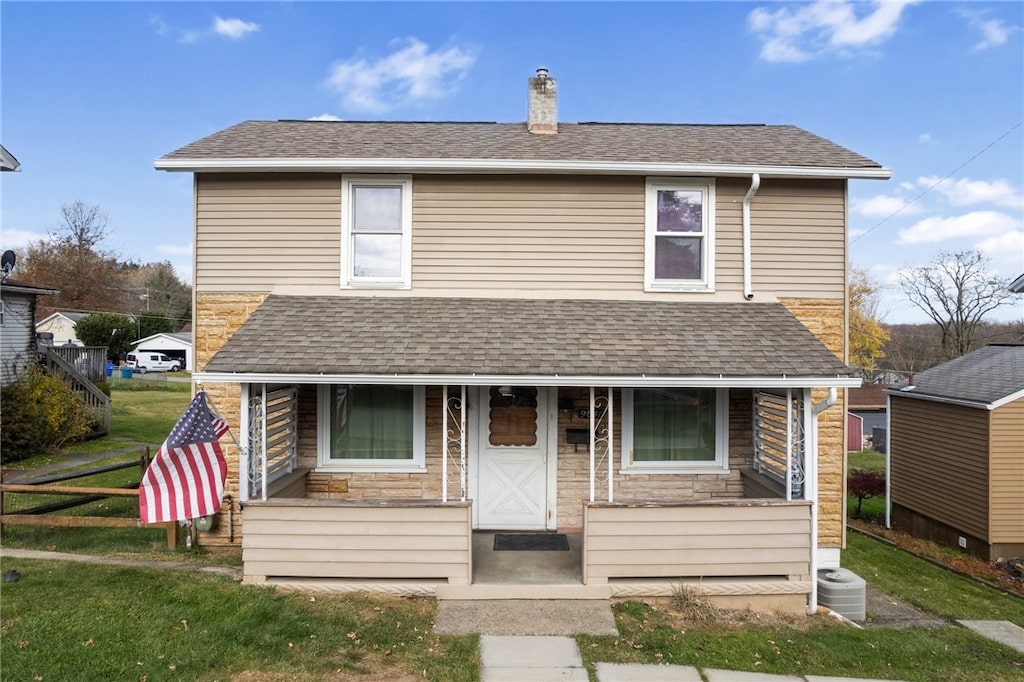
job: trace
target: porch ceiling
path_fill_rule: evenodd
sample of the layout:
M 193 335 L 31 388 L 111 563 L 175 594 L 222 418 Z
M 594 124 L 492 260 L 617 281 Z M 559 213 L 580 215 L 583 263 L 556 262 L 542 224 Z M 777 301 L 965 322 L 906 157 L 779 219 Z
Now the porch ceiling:
M 855 372 L 841 362 L 780 303 L 704 303 L 560 300 L 271 295 L 210 361 L 198 380 L 266 381 L 287 375 L 309 382 L 312 378 L 362 377 L 416 383 L 488 383 L 494 378 L 555 385 L 587 385 L 590 381 L 618 385 L 678 382 L 682 378 L 702 385 L 752 385 L 770 379 L 770 385 L 856 385 Z

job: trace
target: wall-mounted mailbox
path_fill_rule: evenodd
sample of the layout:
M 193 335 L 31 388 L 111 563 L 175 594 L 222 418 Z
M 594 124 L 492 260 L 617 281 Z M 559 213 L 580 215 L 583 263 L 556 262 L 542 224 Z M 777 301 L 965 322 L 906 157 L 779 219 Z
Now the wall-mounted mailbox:
M 566 443 L 575 445 L 582 444 L 590 444 L 590 430 L 583 428 L 566 428 Z

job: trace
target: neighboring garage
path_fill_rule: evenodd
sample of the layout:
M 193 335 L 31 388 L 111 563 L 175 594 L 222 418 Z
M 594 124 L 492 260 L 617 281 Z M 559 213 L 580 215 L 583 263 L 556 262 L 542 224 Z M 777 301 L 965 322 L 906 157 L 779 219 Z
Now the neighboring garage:
M 1021 507 L 1024 488 L 1024 345 L 990 345 L 914 376 L 912 385 L 889 391 L 889 467 L 891 526 L 913 535 L 961 549 L 988 560 L 1024 556 L 1024 514 Z
M 162 353 L 172 358 L 181 360 L 183 368 L 192 371 L 194 359 L 192 333 L 161 333 L 147 337 L 136 342 L 131 352 L 151 352 Z

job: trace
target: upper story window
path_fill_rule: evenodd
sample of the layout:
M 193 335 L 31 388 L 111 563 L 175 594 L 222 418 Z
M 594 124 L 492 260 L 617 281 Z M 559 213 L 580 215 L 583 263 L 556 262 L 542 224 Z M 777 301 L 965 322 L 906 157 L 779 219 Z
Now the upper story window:
M 714 291 L 714 226 L 715 184 L 713 179 L 648 179 L 646 186 L 645 231 L 645 291 Z
M 342 202 L 342 287 L 407 288 L 411 287 L 411 232 L 412 180 L 410 176 L 343 176 Z

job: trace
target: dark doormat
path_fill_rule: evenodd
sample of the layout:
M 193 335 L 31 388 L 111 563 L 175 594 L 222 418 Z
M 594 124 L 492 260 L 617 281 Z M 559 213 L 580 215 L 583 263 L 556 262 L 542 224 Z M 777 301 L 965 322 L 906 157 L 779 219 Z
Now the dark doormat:
M 498 551 L 508 550 L 531 551 L 569 551 L 568 537 L 564 534 L 534 533 L 518 533 L 516 534 L 495 534 L 493 550 Z

